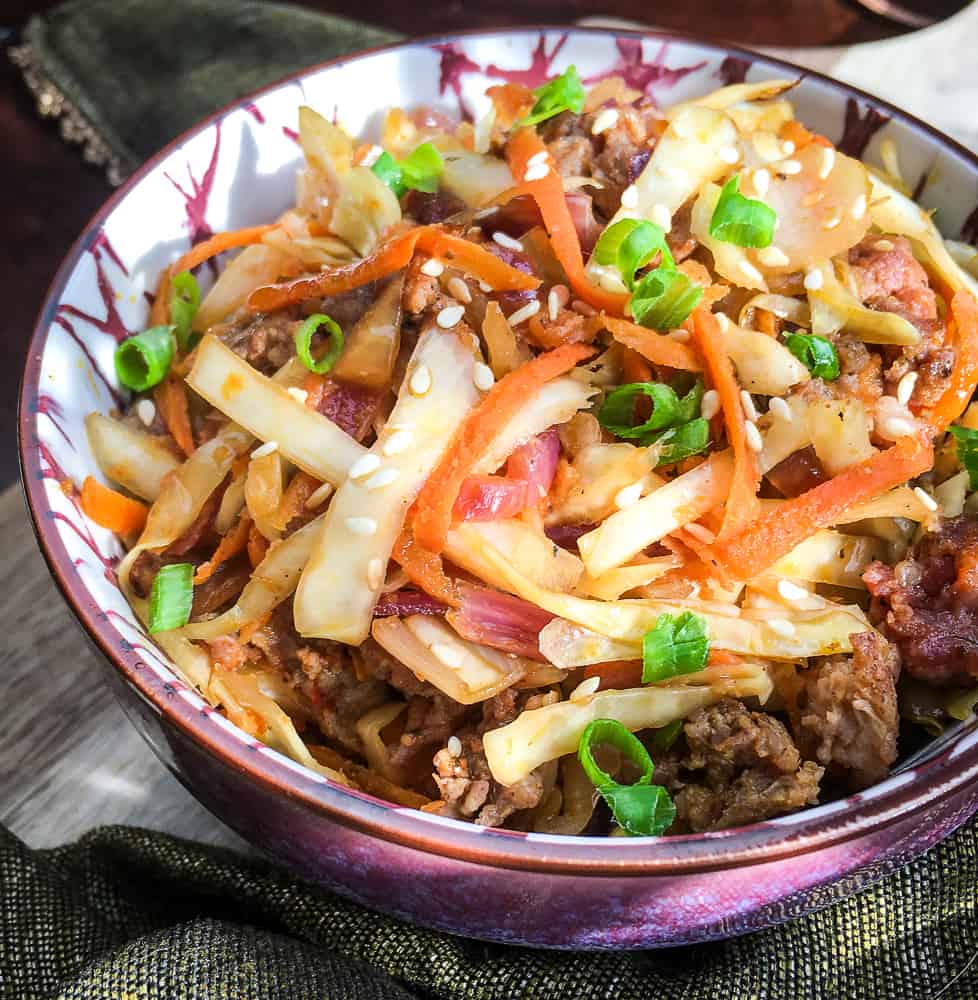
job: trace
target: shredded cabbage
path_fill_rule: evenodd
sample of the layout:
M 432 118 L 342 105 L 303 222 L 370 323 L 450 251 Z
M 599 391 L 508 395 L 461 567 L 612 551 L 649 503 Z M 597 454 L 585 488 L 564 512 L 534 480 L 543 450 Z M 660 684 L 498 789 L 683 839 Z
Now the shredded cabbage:
M 177 469 L 182 463 L 160 438 L 98 413 L 90 413 L 85 420 L 88 440 L 100 469 L 105 476 L 144 500 L 154 501 L 159 494 L 165 477 Z

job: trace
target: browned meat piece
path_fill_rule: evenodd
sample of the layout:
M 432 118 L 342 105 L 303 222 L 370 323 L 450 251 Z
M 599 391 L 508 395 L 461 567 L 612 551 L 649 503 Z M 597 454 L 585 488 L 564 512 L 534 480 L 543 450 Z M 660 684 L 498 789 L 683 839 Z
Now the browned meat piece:
M 863 342 L 853 337 L 843 334 L 837 338 L 835 342 L 840 364 L 840 377 L 831 387 L 842 397 L 858 399 L 871 408 L 883 393 L 882 361 L 879 355 L 870 351 Z
M 213 327 L 210 331 L 218 336 L 234 351 L 263 373 L 271 376 L 295 354 L 294 339 L 300 320 L 292 311 L 266 315 L 256 315 L 242 311 L 226 323 Z
M 221 671 L 235 672 L 241 669 L 247 662 L 255 660 L 260 655 L 255 648 L 241 643 L 231 635 L 225 635 L 208 641 L 208 647 L 214 668 Z
M 792 454 L 772 468 L 767 474 L 767 478 L 784 497 L 793 498 L 818 485 L 826 479 L 826 474 L 813 448 L 809 446 Z
M 216 569 L 205 582 L 194 588 L 191 616 L 195 620 L 205 615 L 213 614 L 225 609 L 236 601 L 251 577 L 252 568 L 246 557 L 239 557 L 224 563 Z
M 432 695 L 415 695 L 409 699 L 404 731 L 397 746 L 391 754 L 391 763 L 409 770 L 418 769 L 430 762 L 434 748 L 445 745 L 449 737 L 458 730 L 469 711 L 468 707 L 459 704 L 431 687 Z
M 202 506 L 197 516 L 185 532 L 166 548 L 165 554 L 169 556 L 183 556 L 203 542 L 211 532 L 225 491 L 230 480 L 228 476 L 221 485 L 215 490 L 211 494 Z
M 382 393 L 353 383 L 329 380 L 324 387 L 323 395 L 316 409 L 357 441 L 363 441 L 372 426 L 382 398 Z
M 898 710 L 895 680 L 899 671 L 899 653 L 879 632 L 869 631 L 851 636 L 853 655 L 832 657 L 799 673 L 800 688 L 793 726 L 799 747 L 805 755 L 815 759 L 833 773 L 841 773 L 852 790 L 861 790 L 884 779 L 897 755 Z
M 432 308 L 441 295 L 440 284 L 437 278 L 424 274 L 421 269 L 427 258 L 418 255 L 413 258 L 406 271 L 402 295 L 402 304 L 406 313 L 417 316 Z
M 937 530 L 926 532 L 904 560 L 891 567 L 879 562 L 872 563 L 862 576 L 872 597 L 871 614 L 887 636 L 898 646 L 904 668 L 912 675 L 934 684 L 973 683 L 978 674 L 978 520 L 967 515 L 943 521 Z
M 528 325 L 529 339 L 538 346 L 548 350 L 566 343 L 591 343 L 597 335 L 599 327 L 589 319 L 569 309 L 561 309 L 553 321 L 546 312 L 542 312 L 531 318 Z
M 250 642 L 263 653 L 270 663 L 288 676 L 296 660 L 297 639 L 293 621 L 293 606 L 291 598 L 278 606 L 267 624 L 257 630 Z
M 440 191 L 433 193 L 426 193 L 412 189 L 408 191 L 402 200 L 402 207 L 405 214 L 411 216 L 418 224 L 425 225 L 443 222 L 466 209 L 466 203 L 447 191 Z
M 770 715 L 749 710 L 739 701 L 728 698 L 694 713 L 684 726 L 687 750 L 677 767 L 662 763 L 653 778 L 667 783 L 675 792 L 677 819 L 672 832 L 713 830 L 756 822 L 816 803 L 823 769 L 812 762 L 803 761 L 785 726 Z

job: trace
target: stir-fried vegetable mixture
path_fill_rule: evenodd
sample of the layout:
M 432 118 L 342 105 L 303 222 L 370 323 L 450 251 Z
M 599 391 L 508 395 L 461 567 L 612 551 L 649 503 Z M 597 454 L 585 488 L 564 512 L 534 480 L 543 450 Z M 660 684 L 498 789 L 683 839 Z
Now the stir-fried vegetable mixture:
M 272 224 L 211 237 L 163 273 L 146 330 L 118 346 L 115 371 L 134 396 L 125 414 L 89 416 L 90 442 L 110 487 L 90 478 L 80 491 L 83 510 L 129 546 L 118 577 L 138 616 L 190 681 L 235 724 L 314 770 L 393 802 L 490 826 L 569 834 L 667 835 L 741 825 L 801 809 L 883 780 L 899 757 L 973 710 L 978 697 L 978 349 L 978 254 L 943 240 L 926 210 L 908 197 L 891 148 L 887 170 L 851 159 L 795 119 L 788 80 L 736 85 L 664 110 L 616 78 L 586 90 L 573 67 L 533 92 L 514 83 L 490 88 L 491 110 L 473 126 L 430 111 L 388 111 L 379 144 L 362 144 L 307 106 L 298 117 L 303 154 L 294 207 Z M 208 288 L 199 265 L 220 255 L 223 268 Z

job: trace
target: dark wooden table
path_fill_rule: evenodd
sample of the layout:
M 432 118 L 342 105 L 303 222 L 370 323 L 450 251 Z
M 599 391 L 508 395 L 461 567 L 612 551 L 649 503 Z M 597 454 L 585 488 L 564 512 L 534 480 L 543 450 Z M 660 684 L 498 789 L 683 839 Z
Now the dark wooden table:
M 0 218 L 4 221 L 0 248 L 0 488 L 17 477 L 14 425 L 17 389 L 25 346 L 43 296 L 65 252 L 110 190 L 101 172 L 83 162 L 77 150 L 63 143 L 55 124 L 40 120 L 16 69 L 0 54 L 0 132 L 4 137 L 4 152 L 0 159 Z M 653 22 L 659 27 L 759 46 L 850 44 L 893 34 L 896 29 L 845 0 L 687 0 L 677 4 L 647 5 L 639 0 L 481 0 L 451 0 L 436 4 L 411 4 L 398 0 L 380 0 L 369 9 L 372 21 L 408 34 L 421 34 L 467 27 L 573 21 L 597 15 Z M 55 5 L 39 0 L 3 0 L 0 11 L 0 44 L 12 43 L 29 17 Z M 306 0 L 306 6 L 362 18 L 364 6 L 351 0 Z

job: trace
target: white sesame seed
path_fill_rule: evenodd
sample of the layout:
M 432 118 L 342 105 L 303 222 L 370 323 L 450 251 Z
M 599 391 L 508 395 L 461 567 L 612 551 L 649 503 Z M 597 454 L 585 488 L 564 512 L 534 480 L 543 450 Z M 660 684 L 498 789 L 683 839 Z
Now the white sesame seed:
M 672 225 L 672 220 L 670 211 L 665 204 L 657 203 L 651 208 L 651 221 L 660 227 L 665 233 L 671 231 Z
M 463 748 L 460 740 L 457 736 L 453 735 L 447 740 L 447 747 L 449 754 L 453 757 L 457 758 L 461 756 Z
M 734 146 L 728 146 L 720 149 L 718 154 L 720 159 L 724 162 L 731 165 L 735 164 L 739 161 L 740 157 L 739 151 Z
M 479 337 L 474 332 L 470 332 L 467 337 L 471 350 L 476 354 L 480 352 L 481 348 L 481 343 Z
M 818 174 L 821 180 L 827 179 L 834 167 L 836 154 L 834 148 L 828 147 L 823 147 L 821 155 L 821 161 Z
M 803 283 L 805 288 L 810 291 L 816 291 L 822 288 L 824 284 L 824 276 L 820 269 L 814 268 L 807 272 Z
M 821 225 L 824 230 L 831 230 L 838 227 L 841 222 L 841 218 L 838 216 L 833 216 Z
M 473 381 L 477 389 L 484 392 L 489 391 L 493 386 L 495 379 L 491 368 L 484 363 L 478 362 L 474 365 L 473 376 Z
M 780 596 L 788 602 L 795 603 L 806 600 L 810 595 L 806 589 L 786 579 L 783 579 L 778 582 L 777 589 Z
M 505 248 L 518 251 L 522 251 L 523 247 L 522 243 L 501 231 L 498 231 L 493 234 L 493 241 L 498 245 Z
M 374 535 L 377 530 L 377 523 L 373 518 L 367 517 L 349 517 L 344 521 L 347 528 L 352 534 L 365 537 Z
M 701 403 L 701 414 L 704 419 L 711 420 L 720 410 L 720 401 L 718 392 L 714 388 L 704 392 Z
M 259 459 L 275 453 L 278 449 L 278 445 L 277 441 L 269 441 L 254 450 L 251 454 L 251 459 Z
M 523 178 L 524 182 L 532 182 L 545 178 L 550 172 L 550 166 L 546 163 L 539 163 L 528 168 L 525 172 Z
M 686 343 L 690 340 L 690 335 L 688 331 L 682 328 L 678 328 L 669 332 L 670 338 L 679 343 Z
M 143 398 L 136 404 L 136 412 L 139 419 L 145 426 L 150 426 L 154 421 L 156 414 L 156 406 L 152 400 Z
M 492 134 L 496 120 L 496 110 L 495 105 L 491 105 L 487 112 L 480 117 L 476 123 L 473 132 L 473 146 L 474 152 L 483 154 L 488 153 L 491 145 Z
M 385 574 L 385 568 L 384 564 L 380 558 L 376 557 L 369 560 L 366 570 L 366 580 L 368 588 L 373 591 L 378 591 L 384 582 Z
M 874 247 L 877 250 L 881 252 L 888 252 L 894 250 L 894 244 L 888 240 L 882 239 L 875 242 Z
M 444 272 L 444 264 L 439 260 L 435 258 L 430 258 L 422 264 L 420 269 L 423 274 L 432 277 L 438 277 Z
M 613 128 L 618 122 L 619 118 L 619 112 L 617 108 L 605 108 L 597 114 L 592 124 L 591 131 L 593 135 L 598 135 Z
M 789 638 L 795 635 L 795 627 L 791 622 L 786 619 L 777 618 L 767 619 L 767 626 L 774 632 L 782 637 Z
M 761 196 L 765 195 L 769 187 L 771 176 L 769 171 L 763 167 L 754 171 L 752 175 L 752 180 L 753 186 L 757 194 Z
M 555 321 L 561 308 L 565 306 L 569 300 L 570 294 L 568 287 L 562 284 L 556 284 L 550 289 L 547 300 L 548 306 L 548 314 L 551 321 Z
M 371 452 L 367 452 L 358 458 L 351 467 L 348 474 L 350 479 L 356 480 L 370 475 L 378 469 L 381 465 L 381 460 L 379 456 Z
M 472 220 L 480 220 L 488 217 L 494 214 L 497 210 L 497 206 L 491 206 L 479 210 L 473 213 Z
M 790 406 L 782 397 L 772 397 L 769 402 L 769 411 L 777 418 L 791 423 L 793 416 Z
M 383 488 L 389 485 L 399 478 L 400 472 L 397 468 L 391 467 L 387 467 L 381 469 L 371 476 L 365 483 L 365 487 L 368 491 L 372 491 Z
M 796 175 L 802 173 L 802 164 L 796 160 L 784 160 L 777 167 L 778 171 L 786 175 Z
M 740 395 L 741 402 L 748 420 L 756 422 L 758 418 L 758 413 L 751 395 L 747 390 L 741 388 Z
M 409 385 L 409 389 L 412 395 L 417 396 L 423 396 L 430 390 L 432 383 L 432 378 L 429 368 L 424 364 L 419 364 L 415 369 L 410 378 Z
M 897 386 L 896 397 L 899 403 L 904 406 L 908 404 L 913 394 L 918 377 L 918 373 L 914 371 L 906 373 L 900 380 Z
M 458 276 L 453 276 L 447 283 L 447 288 L 451 295 L 457 299 L 462 303 L 467 304 L 472 302 L 472 296 L 468 286 L 464 280 Z
M 307 402 L 309 393 L 307 391 L 298 387 L 292 386 L 287 389 L 288 394 L 299 403 L 303 405 Z
M 923 505 L 927 509 L 933 512 L 938 510 L 939 506 L 936 500 L 919 486 L 914 488 L 914 494 Z
M 630 209 L 636 208 L 639 202 L 639 193 L 636 186 L 633 184 L 625 188 L 621 196 L 620 203 L 622 207 Z
M 852 207 L 851 211 L 852 219 L 859 220 L 866 214 L 867 208 L 867 199 L 865 194 L 860 194 L 857 198 Z
M 588 303 L 580 299 L 576 299 L 571 302 L 571 309 L 575 312 L 586 317 L 590 317 L 597 314 L 597 310 Z
M 616 508 L 621 509 L 627 508 L 635 504 L 641 497 L 643 486 L 641 480 L 624 487 L 618 491 L 614 498 L 614 504 Z
M 431 653 L 444 665 L 454 669 L 460 668 L 464 661 L 464 654 L 462 648 L 457 645 L 439 642 L 432 645 L 430 648 Z
M 745 432 L 746 442 L 749 448 L 755 452 L 760 453 L 763 449 L 763 440 L 757 427 L 752 421 L 748 420 L 745 424 Z
M 333 491 L 332 483 L 324 482 L 307 498 L 304 504 L 305 509 L 310 510 L 315 509 L 328 499 Z
M 763 277 L 759 270 L 748 260 L 743 259 L 738 262 L 739 270 L 744 274 L 747 279 L 756 282 L 763 282 Z
M 693 522 L 685 525 L 685 529 L 688 533 L 701 542 L 708 545 L 712 544 L 716 539 L 716 534 L 703 525 Z
M 781 267 L 787 265 L 790 259 L 784 252 L 775 246 L 771 245 L 758 250 L 757 256 L 761 263 L 769 267 Z
M 578 703 L 586 701 L 594 694 L 595 694 L 600 686 L 601 680 L 600 676 L 593 676 L 583 680 L 580 684 L 576 686 L 569 696 L 569 702 Z
M 513 327 L 529 319 L 537 314 L 540 310 L 541 304 L 538 299 L 534 299 L 508 316 L 507 319 L 511 327 Z
M 546 150 L 542 150 L 532 155 L 527 162 L 527 166 L 530 167 L 538 165 L 547 162 L 549 154 Z
M 411 445 L 413 441 L 413 435 L 411 430 L 405 428 L 396 431 L 389 436 L 383 444 L 381 449 L 384 456 L 389 457 L 400 454 L 407 450 Z
M 450 329 L 459 323 L 464 315 L 464 307 L 460 305 L 450 305 L 441 309 L 436 316 L 436 322 L 438 326 L 444 329 Z
M 786 140 L 782 146 L 782 151 L 785 157 L 790 156 L 796 151 L 796 147 L 794 143 L 790 140 Z
M 493 291 L 493 287 L 487 282 L 479 280 L 479 286 L 482 291 L 486 293 L 490 293 Z

